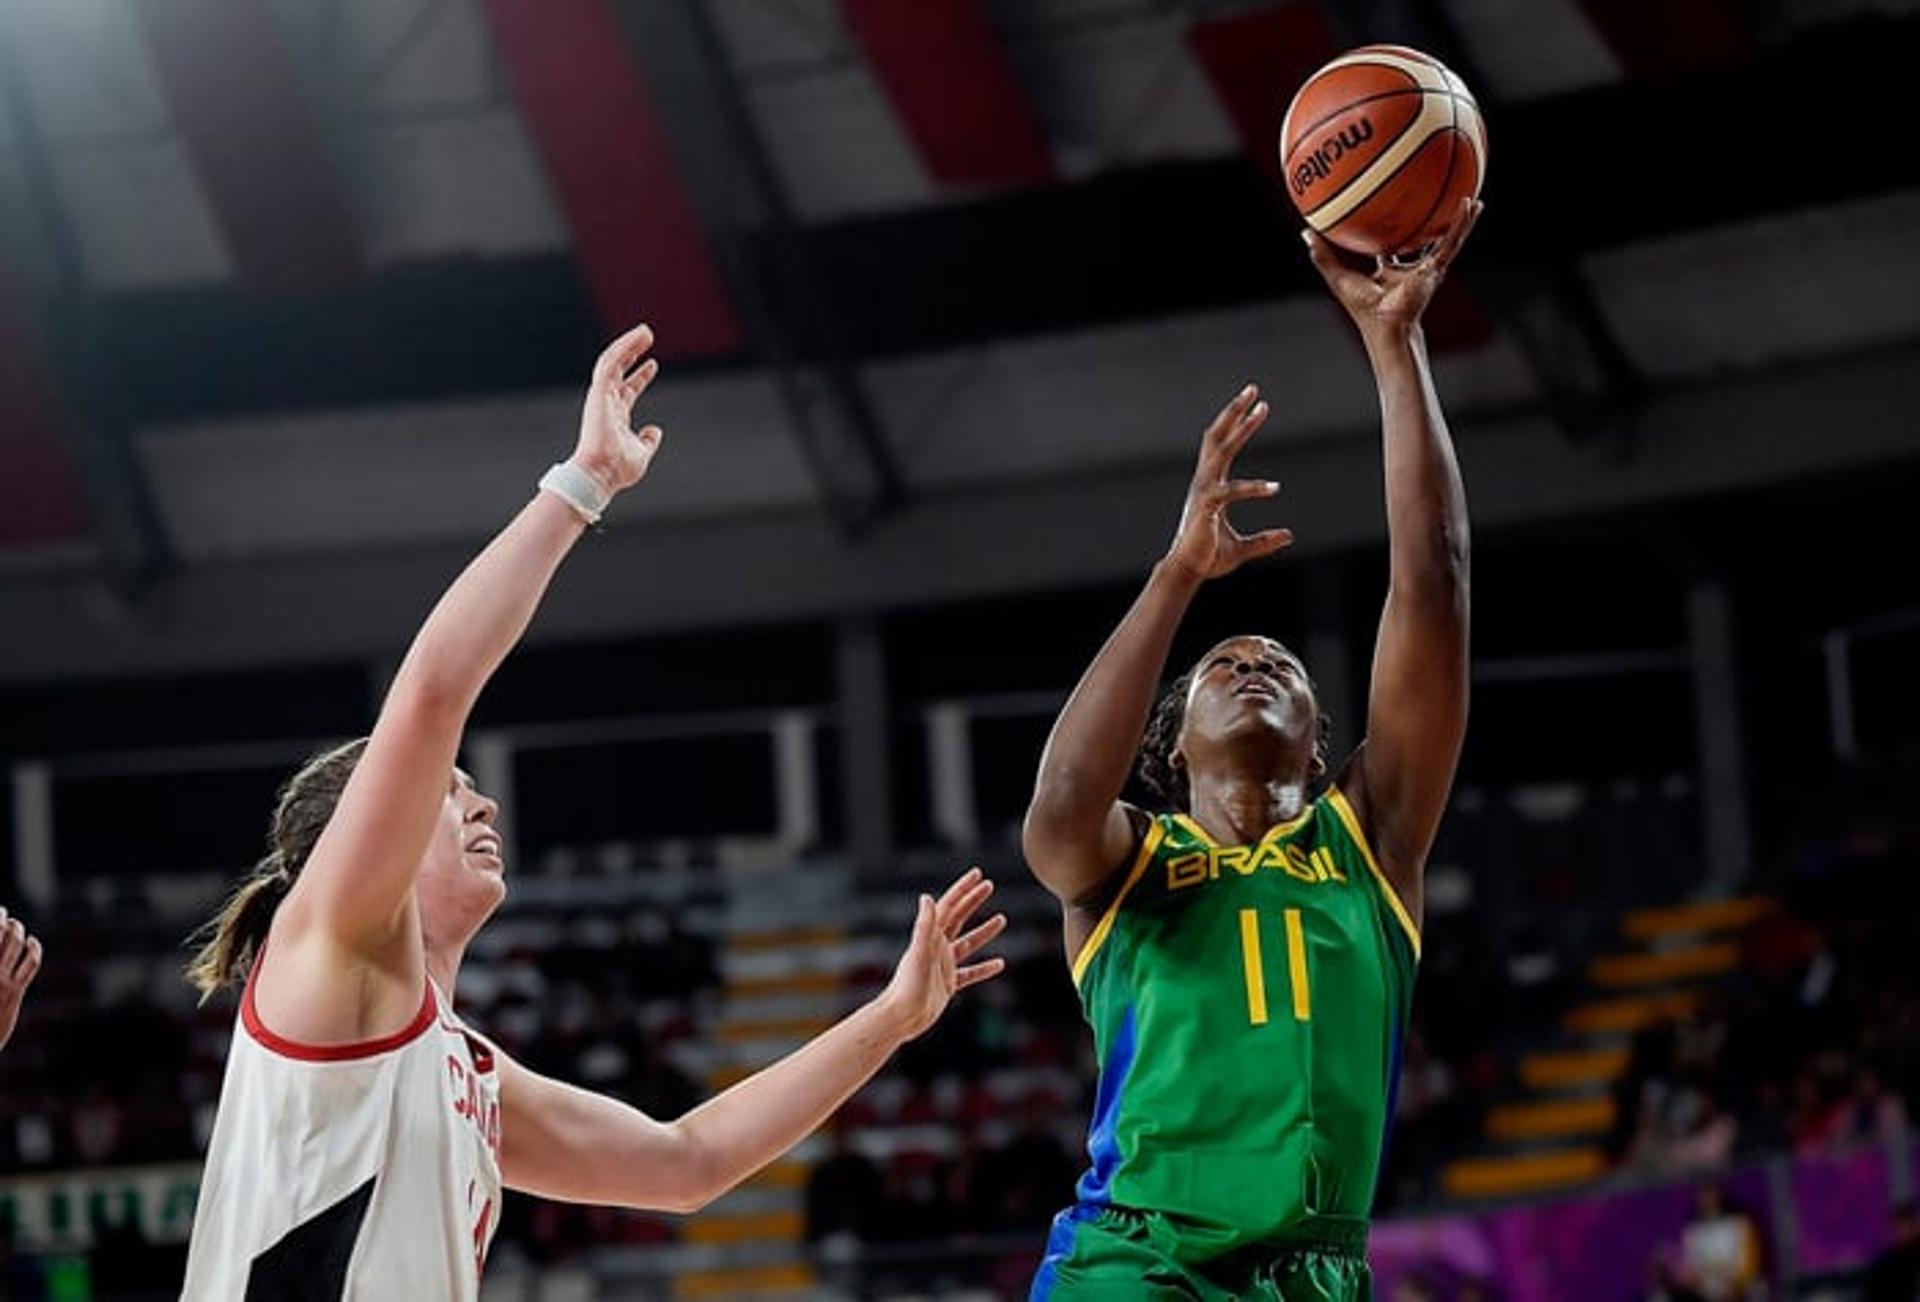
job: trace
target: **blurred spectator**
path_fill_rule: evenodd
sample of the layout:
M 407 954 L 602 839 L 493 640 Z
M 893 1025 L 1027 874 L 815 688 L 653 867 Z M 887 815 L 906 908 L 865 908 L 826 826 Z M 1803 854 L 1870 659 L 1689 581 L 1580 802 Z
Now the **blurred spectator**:
M 830 1155 L 811 1170 L 805 1196 L 806 1239 L 833 1260 L 845 1260 L 856 1254 L 858 1248 L 874 1240 L 883 1190 L 879 1167 L 849 1144 L 849 1127 L 842 1112 L 829 1121 Z
M 1054 1214 L 1072 1202 L 1078 1167 L 1053 1128 L 1054 1114 L 1043 1097 L 1031 1096 L 1021 1104 L 1020 1128 L 1009 1140 L 980 1163 L 976 1202 L 984 1211 L 982 1230 L 1007 1233 L 1023 1232 L 1043 1235 Z
M 1846 1131 L 1848 1136 L 1856 1141 L 1889 1145 L 1903 1142 L 1909 1134 L 1908 1113 L 1904 1101 L 1888 1089 L 1881 1074 L 1869 1067 L 1858 1073 L 1851 1106 L 1851 1115 Z
M 1456 1077 L 1453 1068 L 1430 1052 L 1424 1031 L 1417 1025 L 1410 1030 L 1405 1043 L 1400 1086 L 1395 1102 L 1395 1123 L 1389 1143 L 1382 1189 L 1398 1203 L 1417 1202 L 1427 1195 L 1431 1174 L 1448 1155 L 1447 1137 L 1458 1130 Z
M 1760 1296 L 1761 1268 L 1759 1233 L 1747 1213 L 1730 1205 L 1718 1185 L 1704 1184 L 1697 1189 L 1694 1215 L 1682 1232 L 1678 1281 L 1706 1302 L 1745 1302 Z
M 1681 1281 L 1675 1268 L 1667 1253 L 1663 1251 L 1655 1254 L 1651 1264 L 1651 1283 L 1643 1302 L 1706 1302 L 1701 1294 Z
M 1824 825 L 1808 844 L 1787 846 L 1766 886 L 1781 902 L 1745 936 L 1743 961 L 1694 1017 L 1640 1033 L 1620 1088 L 1615 1155 L 1653 1174 L 1707 1172 L 1746 1155 L 1901 1142 L 1920 1083 L 1920 971 L 1910 964 L 1920 866 L 1913 834 L 1876 823 L 1869 832 Z M 1060 950 L 1056 911 L 1036 899 L 1005 938 L 1011 973 L 906 1051 L 846 1109 L 806 1192 L 808 1240 L 903 1270 L 935 1241 L 978 1263 L 1038 1248 L 1051 1215 L 1071 1203 L 1091 1094 L 1090 1039 Z M 528 905 L 496 952 L 474 955 L 462 977 L 461 1008 L 528 1066 L 590 1081 L 665 1119 L 695 1105 L 715 1064 L 700 1055 L 720 978 L 714 912 L 645 899 L 615 909 Z M 101 918 L 73 915 L 48 940 L 66 959 L 37 989 L 4 1062 L 8 1088 L 0 1106 L 0 1166 L 19 1170 L 190 1158 L 204 1144 L 233 1017 L 231 1006 L 196 1009 L 161 982 L 95 982 L 99 956 L 140 961 Z M 1437 915 L 1430 928 L 1376 1214 L 1419 1208 L 1437 1197 L 1442 1165 L 1480 1141 L 1486 1099 L 1513 1088 L 1513 1064 L 1571 994 L 1592 944 L 1614 944 L 1614 915 L 1592 906 L 1504 924 L 1493 907 Z M 502 1238 L 530 1261 L 548 1265 L 608 1244 L 672 1241 L 676 1221 L 507 1202 Z M 1697 1218 L 1654 1275 L 1647 1295 L 1669 1302 L 1722 1302 L 1748 1295 L 1725 1275 L 1752 1223 L 1731 1213 Z M 1516 871 L 1496 836 L 1459 861 L 1490 864 L 1482 882 Z M 1905 1215 L 1882 1270 L 1919 1255 Z M 856 961 L 845 994 L 858 995 L 863 969 Z M 1447 1278 L 1438 1296 L 1457 1302 L 1459 1282 Z M 1483 810 L 1476 834 L 1499 832 Z M 1529 880 L 1524 899 L 1556 885 Z
M 927 1244 L 943 1238 L 948 1224 L 947 1205 L 938 1161 L 926 1153 L 904 1151 L 895 1154 L 886 1165 L 883 1177 L 883 1192 L 873 1224 L 875 1241 L 887 1244 Z
M 1766 884 L 1780 902 L 1743 936 L 1741 968 L 1712 994 L 1713 1002 L 1688 1022 L 1645 1030 L 1635 1038 L 1629 1071 L 1617 1088 L 1619 1122 L 1612 1147 L 1622 1162 L 1655 1172 L 1708 1169 L 1744 1154 L 1829 1152 L 1861 1144 L 1895 1145 L 1910 1137 L 1910 1110 L 1920 1088 L 1920 973 L 1910 962 L 1911 936 L 1920 914 L 1915 875 L 1920 872 L 1920 825 L 1897 812 L 1915 777 L 1853 771 L 1836 778 L 1835 792 L 1808 801 L 1821 815 L 1809 819 L 1798 840 L 1779 842 Z
M 1828 1053 L 1806 1063 L 1801 1070 L 1795 1083 L 1795 1103 L 1790 1125 L 1790 1131 L 1795 1151 L 1804 1153 L 1825 1150 L 1850 1137 L 1852 1114 L 1849 1064 L 1840 1054 Z
M 1863 1279 L 1862 1302 L 1913 1302 L 1920 1297 L 1920 1209 L 1910 1200 L 1895 1209 L 1892 1231 L 1888 1245 L 1868 1268 Z
M 1685 1114 L 1664 1156 L 1663 1168 L 1676 1174 L 1710 1171 L 1724 1167 L 1732 1157 L 1739 1133 L 1738 1121 L 1721 1108 L 1712 1091 L 1697 1089 L 1688 1092 L 1684 1106 Z

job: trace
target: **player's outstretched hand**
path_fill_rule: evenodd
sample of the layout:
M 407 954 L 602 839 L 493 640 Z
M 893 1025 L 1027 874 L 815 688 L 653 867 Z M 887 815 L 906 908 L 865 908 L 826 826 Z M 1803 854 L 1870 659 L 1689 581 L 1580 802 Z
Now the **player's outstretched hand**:
M 1477 199 L 1464 198 L 1454 221 L 1445 235 L 1409 264 L 1378 258 L 1371 275 L 1351 267 L 1331 243 L 1309 228 L 1302 232 L 1314 265 L 1365 336 L 1384 330 L 1407 330 L 1417 324 L 1485 206 Z
M 970 920 L 991 895 L 995 886 L 976 866 L 952 883 L 938 899 L 921 895 L 912 938 L 880 1000 L 895 1015 L 904 1039 L 916 1037 L 935 1023 L 957 991 L 1001 974 L 1006 960 L 997 957 L 971 963 L 967 961 L 1005 929 L 1006 915 L 997 914 L 968 930 Z
M 641 481 L 662 441 L 662 429 L 649 423 L 636 432 L 631 423 L 634 405 L 659 372 L 658 360 L 647 356 L 655 340 L 651 327 L 643 323 L 612 342 L 598 358 L 584 406 L 578 444 L 571 460 L 598 481 L 610 496 Z
M 4 1047 L 14 1030 L 24 995 L 40 969 L 42 953 L 41 941 L 28 934 L 18 918 L 10 917 L 4 908 L 0 906 L 0 1047 Z
M 1237 502 L 1275 496 L 1281 487 L 1274 481 L 1230 479 L 1233 461 L 1265 421 L 1270 409 L 1251 383 L 1230 400 L 1206 430 L 1169 559 L 1203 580 L 1225 576 L 1247 561 L 1274 554 L 1294 541 L 1290 529 L 1269 529 L 1245 536 L 1237 532 L 1226 518 L 1227 508 Z

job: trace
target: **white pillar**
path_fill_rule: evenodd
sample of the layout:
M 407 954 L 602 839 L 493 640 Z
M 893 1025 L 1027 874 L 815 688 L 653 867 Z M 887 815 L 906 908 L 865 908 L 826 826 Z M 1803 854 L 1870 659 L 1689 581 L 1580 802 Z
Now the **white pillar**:
M 1832 750 L 1836 758 L 1850 760 L 1857 756 L 1857 738 L 1851 666 L 1851 639 L 1845 630 L 1832 630 L 1825 635 L 1822 642 L 1823 660 Z
M 939 836 L 950 845 L 971 846 L 979 842 L 978 813 L 974 782 L 969 714 L 960 703 L 944 702 L 926 709 L 925 716 L 934 828 Z
M 840 727 L 840 759 L 846 830 L 856 871 L 871 874 L 884 872 L 893 854 L 893 817 L 884 647 L 877 621 L 868 615 L 845 619 L 839 625 L 836 641 L 837 710 Z
M 1746 878 L 1750 865 L 1748 809 L 1735 667 L 1732 609 L 1725 587 L 1704 582 L 1691 589 L 1688 599 L 1689 637 L 1699 749 L 1705 856 L 1710 882 L 1723 889 L 1734 889 Z
M 1308 628 L 1300 653 L 1314 684 L 1320 709 L 1331 717 L 1333 725 L 1328 763 L 1335 770 L 1365 733 L 1364 702 L 1354 683 L 1352 646 L 1346 630 L 1347 600 L 1344 584 L 1347 568 L 1338 561 L 1326 560 L 1307 570 L 1303 597 Z
M 787 711 L 775 716 L 772 729 L 778 833 L 781 844 L 791 850 L 798 851 L 814 844 L 818 838 L 820 825 L 817 764 L 815 743 L 817 727 L 812 715 L 804 711 Z
M 55 903 L 55 859 L 54 852 L 52 775 L 50 766 L 43 761 L 21 761 L 12 766 L 12 789 L 16 875 L 22 897 L 38 911 L 49 912 Z

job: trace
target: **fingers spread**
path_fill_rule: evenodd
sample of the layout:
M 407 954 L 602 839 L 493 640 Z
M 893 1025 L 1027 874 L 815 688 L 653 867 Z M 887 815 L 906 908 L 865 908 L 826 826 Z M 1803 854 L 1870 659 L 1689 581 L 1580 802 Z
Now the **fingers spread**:
M 962 989 L 997 976 L 1005 970 L 1005 960 L 997 957 L 983 962 L 958 969 L 956 976 L 956 989 Z
M 983 877 L 982 870 L 975 865 L 953 881 L 942 893 L 938 901 L 938 908 L 944 914 L 953 900 L 976 884 Z
M 1476 199 L 1463 198 L 1455 220 L 1430 257 L 1433 264 L 1437 270 L 1443 271 L 1449 266 L 1470 233 L 1485 206 Z
M 1306 245 L 1312 263 L 1325 276 L 1331 277 L 1347 270 L 1341 262 L 1331 243 L 1311 227 L 1301 229 L 1301 236 Z
M 1223 454 L 1228 462 L 1238 455 L 1254 435 L 1265 423 L 1271 411 L 1270 405 L 1262 399 L 1246 411 L 1222 442 Z
M 594 379 L 598 382 L 612 381 L 626 374 L 652 346 L 655 337 L 650 325 L 642 323 L 615 339 L 602 353 L 596 363 Z
M 995 885 L 991 880 L 982 878 L 943 906 L 939 922 L 941 928 L 950 938 L 957 933 L 994 892 Z
M 986 922 L 966 933 L 953 942 L 953 954 L 957 962 L 965 960 L 1004 931 L 1007 925 L 1007 917 L 1003 914 L 996 914 Z
M 643 394 L 657 376 L 660 369 L 658 358 L 648 357 L 628 374 L 623 375 L 623 392 L 631 399 L 636 399 Z
M 1285 527 L 1257 532 L 1243 540 L 1247 559 L 1258 559 L 1275 554 L 1291 545 L 1294 540 L 1293 532 Z
M 1207 431 L 1210 436 L 1217 436 L 1231 429 L 1235 423 L 1253 403 L 1258 395 L 1258 386 L 1250 381 L 1228 401 L 1217 414 Z
M 1254 404 L 1259 392 L 1256 384 L 1248 383 L 1222 408 L 1208 427 L 1203 437 L 1203 464 L 1206 460 L 1205 453 L 1227 439 Z
M 1304 228 L 1301 233 L 1313 265 L 1336 294 L 1341 297 L 1369 279 L 1345 262 L 1333 244 L 1311 228 Z
M 1234 480 L 1225 484 L 1220 493 L 1221 500 L 1228 504 L 1276 496 L 1280 490 L 1278 481 L 1264 480 Z

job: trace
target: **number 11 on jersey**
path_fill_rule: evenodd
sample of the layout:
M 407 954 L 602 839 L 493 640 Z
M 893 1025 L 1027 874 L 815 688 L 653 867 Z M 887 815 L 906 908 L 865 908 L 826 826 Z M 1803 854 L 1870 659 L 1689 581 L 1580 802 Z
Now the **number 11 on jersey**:
M 1249 1021 L 1250 1025 L 1266 1025 L 1268 1016 L 1258 911 L 1243 908 L 1239 913 L 1241 943 Z M 1292 997 L 1292 1009 L 1295 1021 L 1311 1021 L 1311 995 L 1303 924 L 1300 909 L 1284 909 L 1289 981 Z

